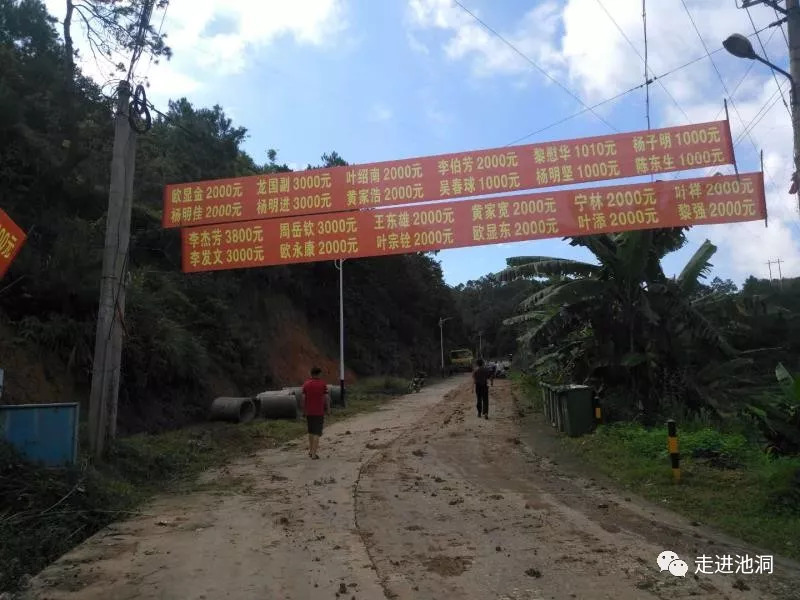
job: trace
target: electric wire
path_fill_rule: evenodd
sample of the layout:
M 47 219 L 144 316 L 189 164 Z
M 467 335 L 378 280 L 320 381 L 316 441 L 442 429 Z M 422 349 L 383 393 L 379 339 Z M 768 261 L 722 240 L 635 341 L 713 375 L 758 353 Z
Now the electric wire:
M 620 131 L 610 123 L 590 106 L 588 105 L 575 93 L 551 75 L 537 63 L 520 50 L 496 30 L 463 5 L 459 0 L 453 0 L 456 4 L 476 21 L 510 48 L 517 54 L 533 66 L 546 77 L 558 86 L 583 106 L 585 110 L 591 113 L 615 132 Z
M 584 108 L 525 135 L 518 138 L 504 145 L 504 147 L 512 146 L 555 127 L 589 112 L 589 108 Z M 650 79 L 656 80 L 664 78 L 706 59 L 707 55 L 704 54 Z M 642 88 L 644 84 L 639 84 L 621 92 L 613 96 L 593 104 L 590 108 L 594 109 L 617 100 Z M 724 50 L 723 46 L 711 51 L 711 56 Z M 775 25 L 775 22 L 760 29 L 759 33 Z M 746 37 L 753 37 L 753 33 Z
M 788 37 L 786 32 L 783 27 L 782 22 L 782 18 L 778 12 L 777 8 L 773 7 L 774 14 L 778 20 L 779 24 L 778 26 L 781 31 L 787 47 L 787 49 L 790 48 Z
M 734 96 L 740 87 L 744 82 L 755 65 L 755 61 L 750 61 L 747 68 L 745 72 L 731 91 L 731 95 Z M 775 34 L 777 30 L 773 29 L 773 30 L 767 40 L 767 45 L 771 41 Z M 715 120 L 719 118 L 724 111 L 724 107 L 716 114 Z M 762 32 L 766 29 L 764 27 L 756 32 L 758 33 Z M 748 36 L 752 37 L 757 34 L 755 33 Z M 772 24 L 766 27 L 772 27 Z
M 647 130 L 651 130 L 650 107 L 650 82 L 648 78 L 649 65 L 648 64 L 648 45 L 647 32 L 646 9 L 646 0 L 642 0 L 642 15 L 643 25 L 644 47 L 644 61 L 645 71 L 644 73 L 646 97 L 646 112 Z
M 709 50 L 696 24 L 695 20 L 687 6 L 685 0 L 680 0 L 689 19 L 713 67 L 730 103 L 743 127 L 746 134 L 758 154 L 760 151 L 759 146 L 749 130 L 746 129 L 746 124 L 739 111 Z M 758 34 L 757 30 L 754 35 Z
M 648 61 L 641 54 L 610 12 L 607 9 L 601 0 L 596 0 L 602 9 L 622 36 L 627 42 L 636 54 L 645 64 L 646 77 L 649 78 L 650 83 L 657 82 L 662 89 L 683 115 L 688 122 L 692 121 L 689 116 L 673 95 L 659 78 L 654 77 L 653 69 L 648 67 Z M 647 57 L 647 49 L 646 24 L 645 25 L 645 54 Z M 646 12 L 642 13 L 646 23 Z
M 779 90 L 775 90 L 771 95 L 756 113 L 749 123 L 745 126 L 745 130 L 752 131 L 763 119 L 780 99 Z M 746 135 L 745 131 L 742 131 L 733 142 L 734 147 L 740 144 L 744 139 Z
M 778 81 L 776 72 L 772 69 L 770 69 L 771 72 L 776 85 L 781 92 L 781 96 L 784 105 L 791 119 L 791 111 L 782 91 L 779 81 Z M 756 34 L 757 41 L 759 42 L 765 60 L 769 61 L 769 57 L 764 44 L 761 39 L 760 35 Z M 751 13 L 750 12 L 749 7 L 746 7 L 746 12 L 753 28 L 754 32 L 757 30 L 756 26 Z
M 169 6 L 168 2 L 163 8 L 162 18 L 158 30 L 157 35 L 160 39 L 163 28 L 165 21 L 166 16 Z M 149 57 L 148 63 L 144 71 L 142 78 L 146 80 L 149 74 L 154 58 L 152 52 Z

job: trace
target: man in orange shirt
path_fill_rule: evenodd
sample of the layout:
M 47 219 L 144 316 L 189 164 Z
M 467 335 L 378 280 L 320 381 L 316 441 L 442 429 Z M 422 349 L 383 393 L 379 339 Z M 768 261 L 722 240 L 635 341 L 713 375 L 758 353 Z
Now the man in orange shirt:
M 310 372 L 311 376 L 302 386 L 303 402 L 303 411 L 306 417 L 309 442 L 309 456 L 313 459 L 319 459 L 318 453 L 319 441 L 323 431 L 324 416 L 330 413 L 330 398 L 327 384 L 320 378 L 321 368 L 313 367 Z

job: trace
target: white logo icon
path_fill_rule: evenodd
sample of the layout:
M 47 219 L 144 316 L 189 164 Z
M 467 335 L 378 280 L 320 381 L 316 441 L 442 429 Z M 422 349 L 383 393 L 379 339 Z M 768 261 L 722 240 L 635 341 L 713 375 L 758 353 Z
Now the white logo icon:
M 686 562 L 680 559 L 677 559 L 672 561 L 669 565 L 669 572 L 673 575 L 677 577 L 684 577 L 688 571 L 688 566 Z
M 677 577 L 684 577 L 688 571 L 688 566 L 686 562 L 681 559 L 674 551 L 662 551 L 657 558 L 657 562 L 662 572 L 668 570 L 673 575 Z
M 679 558 L 677 554 L 671 551 L 663 551 L 658 555 L 657 562 L 661 571 L 668 570 L 670 563 L 674 560 L 678 560 Z

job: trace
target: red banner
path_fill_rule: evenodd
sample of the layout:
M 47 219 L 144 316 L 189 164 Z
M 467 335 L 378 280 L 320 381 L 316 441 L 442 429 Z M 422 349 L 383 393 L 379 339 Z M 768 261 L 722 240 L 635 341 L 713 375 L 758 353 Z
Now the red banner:
M 695 169 L 734 163 L 734 156 L 728 120 L 669 128 L 527 145 L 351 166 L 167 185 L 164 194 L 163 226 L 168 228 L 269 218 L 329 213 L 485 195 Z
M 26 238 L 25 234 L 11 219 L 1 208 L 0 211 L 0 278 L 1 280 L 19 251 Z
M 540 239 L 587 235 L 619 231 L 751 221 L 766 218 L 766 206 L 762 172 L 738 176 L 722 176 L 500 197 L 404 207 L 195 227 L 182 229 L 183 272 L 195 272 L 398 254 Z

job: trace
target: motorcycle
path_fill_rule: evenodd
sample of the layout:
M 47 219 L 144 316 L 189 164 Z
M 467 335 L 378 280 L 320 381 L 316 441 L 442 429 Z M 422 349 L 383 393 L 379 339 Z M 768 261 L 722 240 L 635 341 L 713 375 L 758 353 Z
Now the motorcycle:
M 424 385 L 425 377 L 425 373 L 418 372 L 411 381 L 409 388 L 409 392 L 417 393 L 421 390 Z

